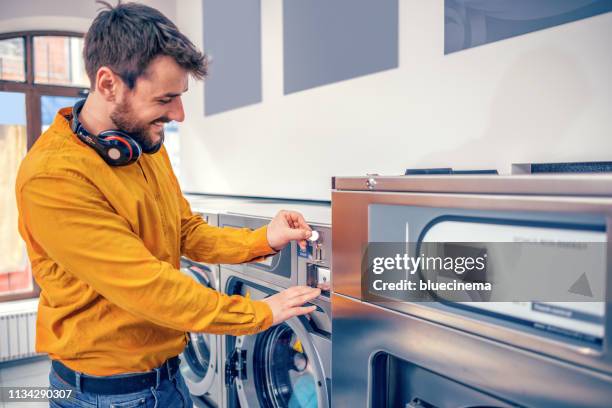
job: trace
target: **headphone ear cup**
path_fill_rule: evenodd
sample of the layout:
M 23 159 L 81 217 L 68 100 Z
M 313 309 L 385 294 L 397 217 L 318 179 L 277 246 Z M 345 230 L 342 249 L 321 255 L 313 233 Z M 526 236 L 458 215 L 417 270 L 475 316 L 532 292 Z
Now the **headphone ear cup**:
M 93 148 L 105 161 L 108 164 L 112 166 L 121 166 L 128 165 L 137 161 L 142 154 L 142 147 L 128 134 L 119 130 L 109 130 L 102 132 L 98 135 L 91 135 L 82 125 L 79 120 L 79 115 L 87 99 L 81 99 L 73 106 L 71 118 L 66 117 L 70 122 L 71 129 L 81 141 Z
M 142 153 L 142 148 L 135 140 L 123 132 L 115 130 L 109 130 L 100 133 L 97 138 L 97 144 L 101 147 L 104 152 L 102 156 L 107 163 L 114 166 L 121 166 L 128 165 L 137 161 L 140 157 Z

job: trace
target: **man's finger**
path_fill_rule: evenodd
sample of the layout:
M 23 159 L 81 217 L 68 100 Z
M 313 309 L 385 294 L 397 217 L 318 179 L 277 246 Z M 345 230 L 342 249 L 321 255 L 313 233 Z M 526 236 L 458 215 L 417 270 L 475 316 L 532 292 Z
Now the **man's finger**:
M 292 308 L 289 312 L 290 316 L 293 317 L 308 314 L 313 312 L 316 311 L 316 306 L 310 306 L 306 307 L 296 307 Z
M 294 223 L 298 228 L 305 229 L 311 231 L 311 227 L 307 224 L 302 214 L 297 212 L 292 212 L 290 215 Z
M 293 219 L 289 216 L 287 216 L 286 219 L 289 226 L 293 229 L 297 228 L 297 226 Z
M 292 297 L 297 297 L 311 292 L 316 290 L 316 288 L 313 288 L 309 286 L 301 285 L 299 286 L 293 286 L 287 290 L 291 290 L 290 294 L 291 292 Z
M 288 211 L 285 211 L 281 214 L 283 214 L 283 217 L 291 229 L 292 228 L 297 228 L 297 224 L 292 215 L 292 212 Z
M 302 295 L 302 296 L 294 298 L 288 301 L 288 306 L 293 307 L 298 307 L 303 305 L 316 298 L 318 295 L 313 296 L 309 295 Z
M 290 240 L 292 240 L 299 241 L 308 239 L 312 234 L 310 230 L 300 229 L 289 229 L 286 233 L 286 237 Z
M 317 285 L 317 286 L 319 289 L 329 291 L 330 289 L 331 288 L 329 283 L 327 281 L 326 283 L 322 283 Z
M 300 306 L 316 298 L 321 294 L 321 290 L 318 288 L 314 288 L 313 290 L 291 299 L 288 303 L 292 306 Z

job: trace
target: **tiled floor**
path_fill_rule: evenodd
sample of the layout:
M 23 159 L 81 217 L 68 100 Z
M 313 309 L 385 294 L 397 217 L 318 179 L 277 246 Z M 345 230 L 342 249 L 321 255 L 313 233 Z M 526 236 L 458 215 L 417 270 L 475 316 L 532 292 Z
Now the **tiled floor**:
M 7 387 L 26 386 L 31 387 L 48 386 L 48 378 L 50 366 L 50 362 L 47 358 L 39 359 L 29 360 L 20 363 L 18 362 L 5 363 L 0 366 L 0 387 Z M 0 408 L 29 408 L 48 407 L 48 402 L 43 402 L 39 403 L 29 402 L 10 403 L 0 401 Z

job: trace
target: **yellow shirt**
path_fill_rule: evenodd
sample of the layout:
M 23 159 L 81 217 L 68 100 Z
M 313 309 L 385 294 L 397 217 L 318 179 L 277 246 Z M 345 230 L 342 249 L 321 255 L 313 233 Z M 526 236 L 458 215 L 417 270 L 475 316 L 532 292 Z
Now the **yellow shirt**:
M 211 227 L 198 215 L 194 215 L 182 194 L 165 150 L 152 155 L 144 154 L 136 164 L 112 168 L 91 148 L 82 143 L 72 132 L 67 117 L 72 110 L 66 107 L 58 113 L 49 129 L 43 133 L 22 162 L 17 179 L 16 188 L 20 233 L 26 243 L 35 279 L 41 289 L 37 323 L 36 351 L 47 353 L 72 369 L 93 375 L 107 375 L 150 370 L 183 351 L 187 331 L 237 335 L 250 334 L 267 329 L 272 324 L 272 314 L 267 304 L 238 296 L 227 296 L 198 284 L 179 270 L 181 254 L 197 261 L 215 263 L 241 263 L 272 253 L 267 241 L 266 227 L 256 230 Z

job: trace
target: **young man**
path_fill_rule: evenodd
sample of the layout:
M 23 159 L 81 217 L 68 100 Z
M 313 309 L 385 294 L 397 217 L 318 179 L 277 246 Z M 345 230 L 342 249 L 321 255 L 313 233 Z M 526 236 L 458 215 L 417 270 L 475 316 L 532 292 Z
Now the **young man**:
M 92 90 L 85 102 L 60 110 L 50 128 L 44 132 L 23 161 L 16 184 L 20 233 L 26 242 L 35 278 L 41 288 L 37 327 L 37 350 L 48 353 L 53 361 L 49 380 L 55 389 L 73 389 L 72 398 L 51 400 L 51 406 L 156 406 L 160 407 L 191 406 L 189 395 L 178 369 L 177 356 L 186 344 L 186 331 L 237 335 L 257 333 L 294 316 L 312 312 L 315 308 L 301 306 L 321 293 L 318 289 L 294 287 L 261 301 L 224 295 L 199 285 L 178 270 L 182 254 L 196 261 L 215 263 L 241 263 L 276 252 L 292 240 L 304 241 L 312 233 L 300 213 L 281 211 L 266 227 L 256 230 L 215 228 L 206 224 L 201 217 L 193 214 L 179 187 L 163 145 L 163 123 L 185 119 L 180 95 L 187 91 L 189 74 L 201 80 L 206 74 L 206 59 L 172 22 L 155 9 L 140 4 L 131 3 L 109 6 L 96 17 L 85 38 L 84 59 Z

